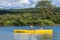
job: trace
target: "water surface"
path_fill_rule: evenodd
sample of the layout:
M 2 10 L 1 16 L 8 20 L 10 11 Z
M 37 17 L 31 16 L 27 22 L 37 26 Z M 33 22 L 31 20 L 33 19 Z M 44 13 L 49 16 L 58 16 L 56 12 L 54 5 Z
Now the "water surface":
M 24 34 L 14 33 L 13 30 L 16 29 L 20 29 L 24 30 L 25 29 L 29 30 L 31 28 L 28 26 L 19 26 L 21 27 L 17 26 L 12 27 L 8 26 L 10 27 L 6 26 L 8 27 L 0 27 L 0 40 L 60 40 L 60 26 L 45 26 L 42 28 L 47 29 L 53 29 L 54 32 L 53 35 L 46 35 L 34 34 L 30 35 L 32 34 Z M 39 29 L 43 26 L 34 26 L 35 31 L 37 29 Z

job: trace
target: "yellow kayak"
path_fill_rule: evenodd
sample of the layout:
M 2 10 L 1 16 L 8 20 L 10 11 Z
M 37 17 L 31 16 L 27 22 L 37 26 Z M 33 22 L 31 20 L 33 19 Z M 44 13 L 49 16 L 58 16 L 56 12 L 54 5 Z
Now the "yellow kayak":
M 18 33 L 27 34 L 53 34 L 53 30 L 51 29 L 47 30 L 49 29 L 46 30 L 42 29 L 40 30 L 14 30 L 14 33 Z

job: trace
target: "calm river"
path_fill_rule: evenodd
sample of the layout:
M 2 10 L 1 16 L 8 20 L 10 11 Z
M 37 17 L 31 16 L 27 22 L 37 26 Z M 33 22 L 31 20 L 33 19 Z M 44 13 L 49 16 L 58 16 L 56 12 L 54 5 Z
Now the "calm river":
M 34 35 L 28 34 L 24 34 L 14 33 L 13 30 L 16 29 L 20 29 L 24 30 L 25 29 L 29 30 L 31 28 L 28 26 L 19 26 L 21 27 L 17 26 L 12 26 L 14 27 L 10 26 L 6 26 L 8 27 L 0 27 L 0 40 L 60 40 L 60 26 L 34 26 L 34 29 L 40 29 L 42 27 L 45 29 L 53 29 L 54 33 L 53 31 L 53 35 L 45 35 L 33 34 Z

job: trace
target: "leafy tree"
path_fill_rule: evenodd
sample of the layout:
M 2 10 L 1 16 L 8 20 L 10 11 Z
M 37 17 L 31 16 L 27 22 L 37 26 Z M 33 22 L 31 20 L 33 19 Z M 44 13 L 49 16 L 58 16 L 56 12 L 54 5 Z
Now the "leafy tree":
M 38 2 L 36 6 L 36 8 L 39 8 L 41 13 L 40 12 L 42 19 L 47 19 L 56 21 L 55 20 L 56 14 L 54 12 L 54 7 L 55 9 L 54 4 L 53 6 L 50 0 L 42 0 Z

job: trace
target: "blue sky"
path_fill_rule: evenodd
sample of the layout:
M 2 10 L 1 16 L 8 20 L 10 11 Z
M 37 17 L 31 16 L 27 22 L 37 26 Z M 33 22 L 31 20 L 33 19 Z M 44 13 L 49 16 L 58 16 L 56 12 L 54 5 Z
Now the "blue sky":
M 35 7 L 36 3 L 41 0 L 0 0 L 0 8 L 8 8 L 6 9 L 13 8 L 26 8 Z M 52 3 L 57 6 L 60 6 L 60 0 L 52 0 Z
M 52 0 L 53 4 L 57 6 L 58 7 L 60 7 L 60 0 Z

